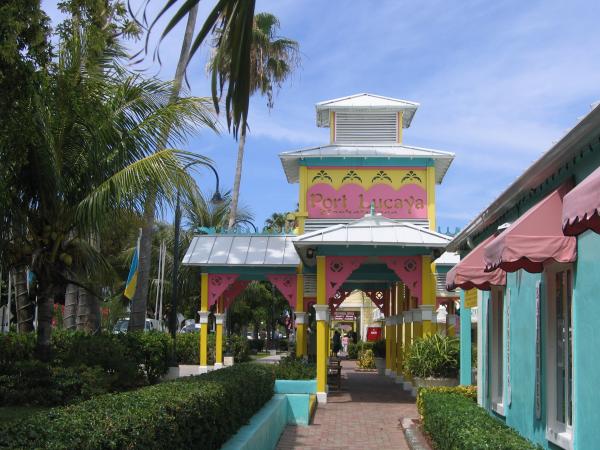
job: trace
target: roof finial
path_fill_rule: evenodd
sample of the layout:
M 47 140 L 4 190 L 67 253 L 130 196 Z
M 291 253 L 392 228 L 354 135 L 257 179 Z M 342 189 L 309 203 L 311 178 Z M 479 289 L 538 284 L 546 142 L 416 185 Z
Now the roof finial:
M 371 216 L 375 216 L 375 202 L 376 201 L 372 200 L 370 206 L 370 214 Z

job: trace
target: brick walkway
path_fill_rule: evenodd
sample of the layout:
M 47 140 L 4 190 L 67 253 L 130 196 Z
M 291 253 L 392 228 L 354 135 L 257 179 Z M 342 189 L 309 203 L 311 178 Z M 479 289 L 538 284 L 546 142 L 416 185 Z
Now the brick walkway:
M 338 393 L 330 391 L 327 405 L 318 405 L 313 424 L 308 427 L 287 426 L 280 439 L 278 446 L 278 450 L 301 449 L 326 450 L 341 449 L 345 450 L 390 449 L 408 449 L 400 424 L 403 417 L 418 418 L 415 401 L 389 378 L 372 373 L 354 372 L 355 361 L 344 361 L 342 375 L 342 391 Z

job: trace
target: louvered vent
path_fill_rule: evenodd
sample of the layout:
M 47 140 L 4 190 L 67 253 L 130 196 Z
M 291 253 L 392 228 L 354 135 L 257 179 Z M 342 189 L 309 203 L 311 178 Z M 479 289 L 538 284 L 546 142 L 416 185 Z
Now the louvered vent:
M 316 274 L 311 274 L 307 273 L 305 274 L 304 275 L 304 296 L 307 297 L 316 297 Z
M 395 112 L 387 113 L 380 113 L 336 112 L 335 117 L 335 142 L 340 143 L 396 143 L 398 138 L 397 131 L 397 115 Z
M 446 273 L 436 273 L 436 289 L 438 297 L 455 297 L 458 295 L 457 292 L 446 291 Z

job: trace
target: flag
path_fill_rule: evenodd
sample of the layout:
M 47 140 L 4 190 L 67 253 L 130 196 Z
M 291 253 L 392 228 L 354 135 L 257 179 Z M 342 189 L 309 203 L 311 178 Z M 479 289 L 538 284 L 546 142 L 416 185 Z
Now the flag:
M 125 289 L 124 294 L 125 297 L 131 300 L 134 296 L 137 284 L 138 272 L 139 252 L 140 242 L 140 238 L 138 238 L 136 249 L 135 249 L 127 280 Z

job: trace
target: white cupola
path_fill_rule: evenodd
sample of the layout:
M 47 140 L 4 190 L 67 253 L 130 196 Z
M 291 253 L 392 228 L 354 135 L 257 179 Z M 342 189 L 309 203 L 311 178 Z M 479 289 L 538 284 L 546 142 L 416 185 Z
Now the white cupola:
M 393 144 L 402 142 L 402 128 L 408 128 L 419 105 L 418 103 L 365 93 L 340 98 L 321 102 L 316 104 L 317 118 L 317 127 L 329 127 L 331 131 L 331 144 Z

